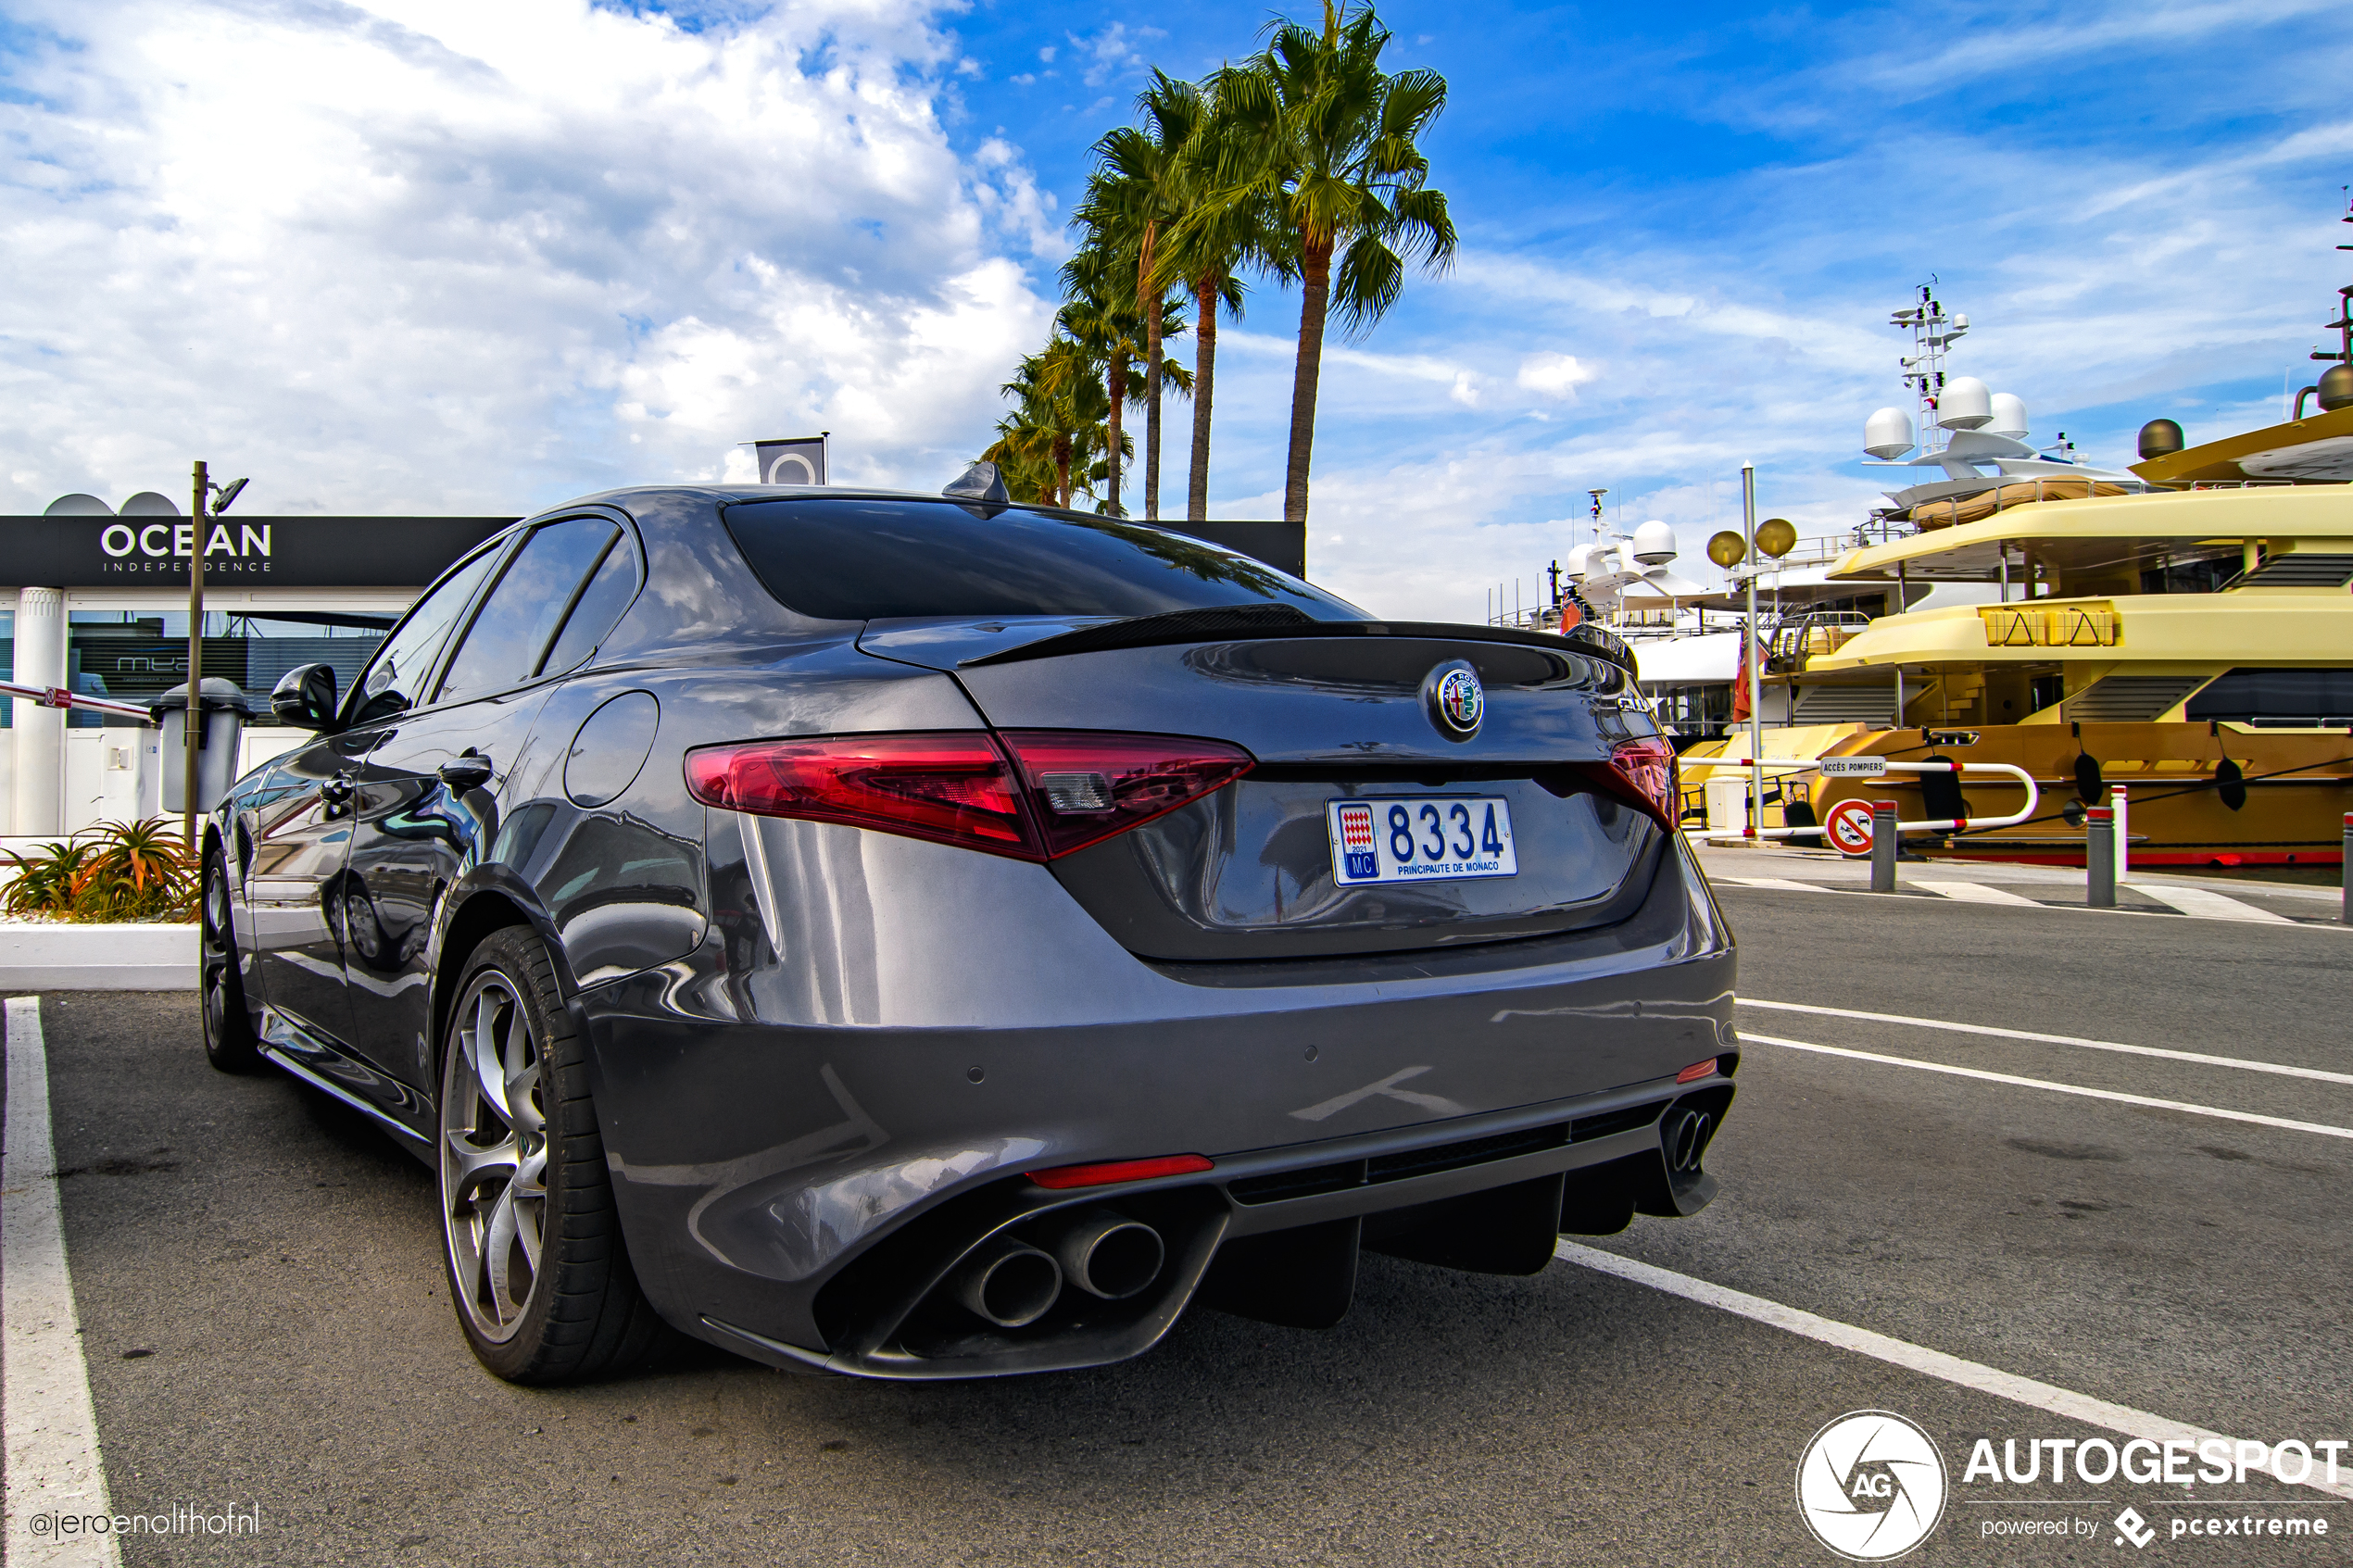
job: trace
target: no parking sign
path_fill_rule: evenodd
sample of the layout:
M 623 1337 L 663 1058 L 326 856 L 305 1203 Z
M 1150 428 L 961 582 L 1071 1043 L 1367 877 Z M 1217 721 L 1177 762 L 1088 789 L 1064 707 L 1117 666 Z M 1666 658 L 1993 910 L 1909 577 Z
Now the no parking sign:
M 1824 823 L 1826 838 L 1832 847 L 1850 858 L 1867 857 L 1872 852 L 1872 803 L 1857 797 L 1839 802 L 1830 809 Z

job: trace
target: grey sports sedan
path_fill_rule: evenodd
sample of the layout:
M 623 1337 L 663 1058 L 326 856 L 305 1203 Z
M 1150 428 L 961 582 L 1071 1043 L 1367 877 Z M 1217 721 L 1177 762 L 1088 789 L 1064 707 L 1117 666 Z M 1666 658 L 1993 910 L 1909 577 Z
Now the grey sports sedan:
M 705 487 L 614 491 L 527 519 L 456 564 L 393 630 L 348 691 L 325 664 L 289 673 L 271 708 L 314 738 L 239 783 L 209 819 L 204 849 L 204 1040 L 224 1070 L 271 1064 L 359 1109 L 437 1172 L 452 1300 L 473 1351 L 503 1378 L 559 1383 L 636 1365 L 681 1333 L 775 1366 L 892 1378 L 970 1377 L 1102 1364 L 1146 1351 L 1195 1305 L 1311 1328 L 1342 1317 L 1365 1248 L 1462 1271 L 1534 1273 L 1560 1236 L 1696 1212 L 1716 1191 L 1703 1160 L 1735 1092 L 1732 938 L 1675 826 L 1677 772 L 1621 645 L 1606 633 L 1386 621 L 1251 558 L 1155 527 L 960 495 Z

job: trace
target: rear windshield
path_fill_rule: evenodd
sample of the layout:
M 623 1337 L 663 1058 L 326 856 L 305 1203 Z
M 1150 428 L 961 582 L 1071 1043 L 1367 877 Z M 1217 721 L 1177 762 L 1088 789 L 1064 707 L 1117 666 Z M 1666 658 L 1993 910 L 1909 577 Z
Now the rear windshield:
M 761 583 L 788 607 L 822 620 L 872 620 L 901 617 L 1031 615 L 1137 617 L 1187 609 L 1272 603 L 1290 605 L 1318 620 L 1367 620 L 1363 611 L 1272 567 L 1213 545 L 1118 520 L 1069 518 L 1026 508 L 917 499 L 842 497 L 750 503 L 726 508 L 725 521 Z

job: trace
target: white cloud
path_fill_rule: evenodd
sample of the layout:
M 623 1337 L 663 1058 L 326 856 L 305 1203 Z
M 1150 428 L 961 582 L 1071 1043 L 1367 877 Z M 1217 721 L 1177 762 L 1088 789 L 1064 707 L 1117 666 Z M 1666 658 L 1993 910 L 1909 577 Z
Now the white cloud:
M 1524 389 L 1553 398 L 1574 397 L 1576 387 L 1595 378 L 1597 372 L 1573 356 L 1554 352 L 1539 352 L 1522 358 L 1516 377 L 1516 384 Z
M 1130 29 L 1124 23 L 1115 22 L 1088 36 L 1075 32 L 1066 33 L 1069 42 L 1087 62 L 1083 79 L 1088 86 L 1099 87 L 1115 78 L 1140 74 L 1148 64 L 1143 47 L 1168 36 L 1164 30 L 1148 26 Z
M 935 106 L 962 56 L 916 0 L 823 0 L 698 32 L 573 0 L 376 0 L 329 6 L 206 6 L 168 0 L 16 0 L 15 100 L 0 107 L 0 247 L 11 258 L 0 305 L 0 395 L 15 414 L 0 442 L 0 511 L 37 510 L 58 492 L 167 488 L 195 456 L 255 479 L 249 510 L 515 510 L 614 484 L 724 475 L 736 441 L 830 427 L 842 477 L 932 486 L 985 439 L 1005 369 L 1044 332 L 1050 312 L 1016 260 L 1059 258 L 1061 226 L 1017 150 L 997 138 L 960 158 Z

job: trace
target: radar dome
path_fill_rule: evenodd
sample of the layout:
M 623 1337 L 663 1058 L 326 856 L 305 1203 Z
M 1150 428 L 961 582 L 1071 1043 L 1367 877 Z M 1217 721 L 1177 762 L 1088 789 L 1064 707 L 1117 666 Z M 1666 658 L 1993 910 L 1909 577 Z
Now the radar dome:
M 2317 401 L 2322 411 L 2331 411 L 2353 403 L 2353 367 L 2341 363 L 2331 367 L 2321 374 L 2317 385 Z
M 2007 393 L 1996 393 L 1990 397 L 1991 420 L 1985 428 L 1989 433 L 2019 439 L 2024 438 L 2029 433 L 2028 412 L 2022 398 Z
M 156 492 L 143 491 L 128 498 L 120 509 L 120 516 L 179 517 L 180 511 L 169 498 Z
M 1971 431 L 1985 428 L 1993 420 L 1992 395 L 1985 383 L 1974 377 L 1955 377 L 1944 385 L 1938 398 L 1938 425 L 1949 431 Z
M 1864 450 L 1871 456 L 1891 461 L 1902 458 L 1914 448 L 1912 417 L 1903 408 L 1890 407 L 1878 409 L 1867 420 Z
M 1663 521 L 1655 520 L 1642 523 L 1634 532 L 1630 552 L 1634 561 L 1646 565 L 1659 565 L 1674 559 L 1678 553 L 1677 542 L 1672 529 Z
M 2178 453 L 2185 448 L 2185 437 L 2182 426 L 2171 419 L 2156 419 L 2145 423 L 2138 434 L 2137 449 L 2139 456 L 2145 460 Z
M 44 510 L 44 516 L 114 516 L 112 508 L 96 496 L 82 493 L 73 493 L 59 497 L 52 502 Z
M 1592 546 L 1586 545 L 1579 545 L 1571 547 L 1566 554 L 1564 559 L 1564 574 L 1573 581 L 1581 581 L 1591 573 L 1591 553 Z

